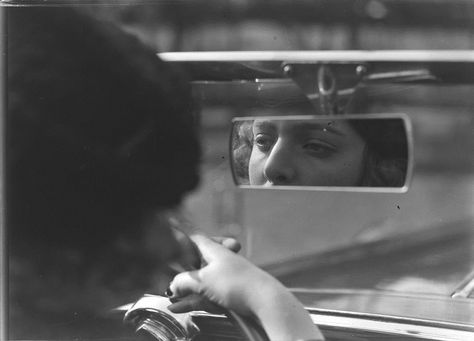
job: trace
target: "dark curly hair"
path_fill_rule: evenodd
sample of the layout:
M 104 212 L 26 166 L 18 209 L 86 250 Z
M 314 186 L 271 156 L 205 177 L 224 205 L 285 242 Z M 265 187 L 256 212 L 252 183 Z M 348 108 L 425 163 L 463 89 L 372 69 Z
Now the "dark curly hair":
M 124 287 L 123 277 L 140 291 L 145 289 L 140 283 L 150 270 L 175 252 L 170 232 L 158 223 L 154 224 L 158 236 L 151 247 L 156 254 L 145 253 L 146 226 L 154 219 L 154 210 L 174 207 L 180 203 L 183 195 L 197 186 L 200 153 L 189 83 L 183 74 L 158 59 L 155 52 L 145 47 L 135 38 L 125 34 L 118 28 L 70 7 L 21 7 L 6 9 L 7 29 L 8 104 L 6 119 L 6 201 L 10 262 L 12 303 L 17 307 L 28 305 L 31 313 L 35 300 L 21 304 L 15 299 L 32 299 L 25 293 L 35 294 L 34 285 L 38 288 L 38 297 L 71 286 L 56 283 L 85 283 L 93 277 L 104 279 L 99 285 Z M 35 269 L 25 278 L 19 279 L 13 275 L 23 261 L 28 263 L 23 268 Z M 26 334 L 12 334 L 21 337 L 31 337 Z M 76 295 L 68 290 L 71 300 Z M 20 320 L 19 325 L 28 325 Z
M 178 204 L 185 193 L 197 185 L 198 142 L 192 117 L 192 104 L 189 86 L 183 76 L 158 59 L 153 51 L 146 49 L 134 38 L 125 35 L 113 26 L 104 24 L 71 8 L 19 8 L 8 10 L 8 61 L 7 176 L 10 219 L 28 230 L 38 230 L 38 224 L 45 223 L 41 228 L 41 236 L 49 229 L 63 230 L 66 225 L 71 226 L 66 236 L 72 240 L 85 233 L 82 221 L 90 208 L 97 218 L 97 210 L 109 209 L 117 213 L 117 207 L 170 207 Z M 62 231 L 51 231 L 53 240 Z M 37 227 L 31 227 L 32 220 Z
M 361 186 L 378 187 L 402 187 L 405 183 L 408 164 L 408 151 L 407 138 L 403 121 L 400 119 L 385 118 L 387 119 L 356 119 L 349 121 L 351 125 L 364 140 L 366 142 L 365 165 L 361 182 Z

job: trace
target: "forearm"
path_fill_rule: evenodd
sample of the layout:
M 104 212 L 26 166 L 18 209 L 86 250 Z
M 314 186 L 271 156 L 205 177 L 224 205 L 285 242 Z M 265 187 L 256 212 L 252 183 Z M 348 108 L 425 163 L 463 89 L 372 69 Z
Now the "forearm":
M 271 341 L 321 340 L 325 340 L 323 336 L 316 325 L 313 322 L 309 314 L 302 305 L 285 287 L 275 280 L 271 279 L 272 283 L 264 287 L 264 292 L 260 291 L 258 295 L 257 304 L 252 308 L 253 312 L 264 328 Z

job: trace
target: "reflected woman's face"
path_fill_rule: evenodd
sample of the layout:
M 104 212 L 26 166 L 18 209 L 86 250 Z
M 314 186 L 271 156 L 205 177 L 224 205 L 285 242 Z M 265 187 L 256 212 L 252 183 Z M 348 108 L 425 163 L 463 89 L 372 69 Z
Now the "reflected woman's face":
M 279 120 L 259 119 L 254 121 L 253 128 L 253 145 L 249 163 L 249 177 L 250 185 L 279 186 L 355 186 L 359 185 L 363 174 L 365 153 L 365 142 L 350 125 L 347 121 L 339 120 L 331 120 L 314 122 L 308 121 L 287 121 Z

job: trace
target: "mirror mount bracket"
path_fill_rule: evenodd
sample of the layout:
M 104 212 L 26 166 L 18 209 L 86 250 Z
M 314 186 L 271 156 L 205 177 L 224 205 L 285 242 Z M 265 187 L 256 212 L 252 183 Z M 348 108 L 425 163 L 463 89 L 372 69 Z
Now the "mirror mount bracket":
M 318 63 L 284 62 L 282 65 L 283 74 L 294 81 L 300 88 L 309 100 L 322 115 L 336 115 L 345 113 L 352 96 L 366 74 L 367 70 L 367 66 L 360 63 Z

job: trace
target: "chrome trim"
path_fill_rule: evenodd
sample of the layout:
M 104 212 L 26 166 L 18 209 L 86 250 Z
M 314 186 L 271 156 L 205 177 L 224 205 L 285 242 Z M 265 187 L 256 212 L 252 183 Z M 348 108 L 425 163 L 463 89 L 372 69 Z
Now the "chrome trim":
M 434 299 L 449 299 L 448 297 L 442 296 L 438 294 L 401 292 L 389 291 L 383 291 L 376 289 L 364 289 L 342 288 L 316 288 L 296 287 L 292 287 L 288 289 L 293 293 L 314 294 L 348 294 L 350 295 L 355 294 L 359 295 L 361 294 L 365 295 L 376 294 L 386 296 L 396 297 L 413 298 L 417 299 L 421 298 Z
M 172 52 L 158 53 L 158 56 L 165 61 L 174 62 L 239 62 L 262 61 L 295 61 L 299 62 L 310 61 L 330 62 L 333 61 L 356 62 L 466 62 L 470 63 L 474 62 L 474 50 L 393 50 L 371 51 L 346 50 L 342 51 L 334 50 L 336 51 L 228 51 L 181 52 Z
M 464 279 L 454 291 L 451 295 L 452 298 L 469 298 L 474 292 L 474 271 L 473 271 L 468 275 L 464 278 Z
M 371 81 L 388 81 L 393 80 L 391 81 L 408 80 L 434 80 L 437 78 L 432 75 L 430 71 L 426 69 L 419 69 L 417 70 L 410 70 L 394 71 L 375 73 L 369 74 L 366 78 L 366 80 Z
M 398 322 L 436 327 L 474 331 L 474 301 L 467 299 L 453 299 L 448 296 L 443 296 L 435 294 L 407 293 L 369 289 L 332 289 L 290 288 L 291 292 L 296 296 L 309 311 L 321 312 L 352 317 L 365 318 L 390 322 Z
M 334 316 L 311 313 L 311 317 L 314 323 L 322 327 L 342 328 L 359 331 L 366 331 L 375 332 L 400 336 L 423 338 L 442 341 L 472 341 L 474 333 L 474 329 L 470 331 L 464 330 L 457 330 L 433 326 L 418 325 L 410 323 L 400 322 L 390 322 L 378 320 L 370 320 L 362 318 L 354 317 Z
M 407 172 L 406 176 L 405 183 L 402 187 L 359 187 L 315 186 L 275 186 L 269 187 L 245 185 L 238 185 L 236 186 L 243 189 L 260 190 L 291 190 L 320 191 L 343 192 L 376 193 L 406 193 L 411 183 L 414 165 L 414 152 L 413 131 L 411 121 L 408 115 L 403 113 L 373 113 L 369 114 L 348 114 L 332 116 L 324 115 L 304 115 L 282 116 L 264 116 L 265 118 L 272 119 L 304 120 L 315 119 L 372 119 L 377 118 L 390 119 L 397 118 L 402 119 L 405 125 L 407 134 L 408 158 Z M 236 117 L 232 119 L 232 123 L 240 121 L 251 120 L 260 118 L 263 116 L 250 116 L 246 117 Z
M 365 313 L 361 312 L 343 311 L 331 309 L 312 308 L 305 306 L 304 308 L 311 314 L 322 315 L 334 315 L 334 317 L 345 317 L 378 321 L 388 322 L 393 323 L 400 323 L 413 325 L 414 324 L 421 326 L 425 326 L 437 328 L 448 329 L 454 329 L 461 330 L 472 329 L 464 324 L 448 322 L 437 321 L 426 319 L 383 314 Z
M 322 329 L 324 335 L 324 330 L 339 329 L 344 329 L 350 332 L 363 332 L 384 334 L 392 337 L 401 336 L 399 337 L 419 338 L 442 341 L 471 341 L 474 332 L 474 328 L 467 328 L 463 330 L 449 328 L 457 326 L 443 325 L 418 325 L 416 320 L 406 320 L 394 318 L 389 321 L 380 316 L 365 316 L 361 314 L 350 314 L 343 312 L 317 310 L 309 310 L 312 321 Z M 211 314 L 201 311 L 191 312 L 191 317 L 202 318 L 212 320 L 216 320 L 220 322 L 226 320 L 226 317 L 222 315 Z

